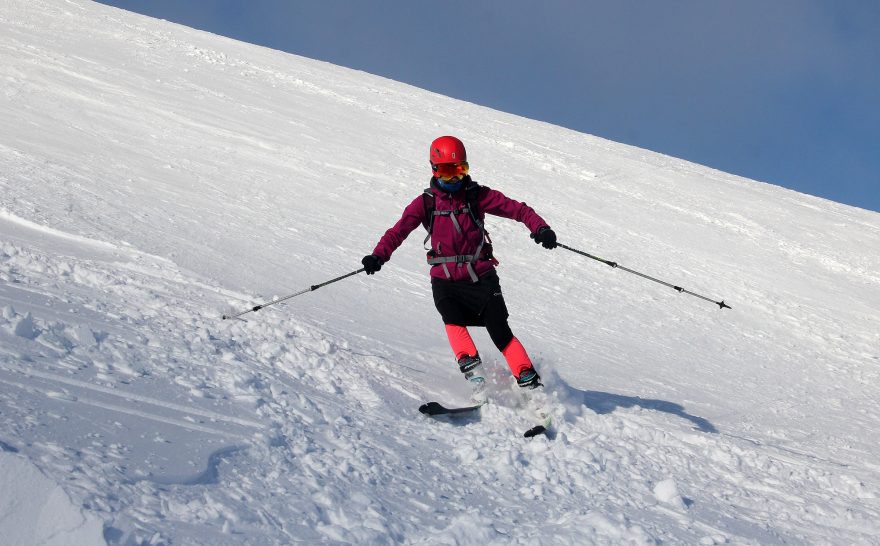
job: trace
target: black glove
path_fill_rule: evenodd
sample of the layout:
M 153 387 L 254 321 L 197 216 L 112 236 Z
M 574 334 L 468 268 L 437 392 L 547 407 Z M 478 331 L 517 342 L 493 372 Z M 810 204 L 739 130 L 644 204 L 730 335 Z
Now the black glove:
M 368 275 L 372 275 L 380 270 L 382 265 L 384 262 L 380 257 L 373 255 L 366 255 L 362 260 L 362 264 L 364 267 L 365 271 Z
M 554 249 L 557 245 L 557 238 L 555 232 L 549 227 L 545 226 L 540 228 L 538 232 L 532 236 L 536 243 L 542 244 L 545 249 Z

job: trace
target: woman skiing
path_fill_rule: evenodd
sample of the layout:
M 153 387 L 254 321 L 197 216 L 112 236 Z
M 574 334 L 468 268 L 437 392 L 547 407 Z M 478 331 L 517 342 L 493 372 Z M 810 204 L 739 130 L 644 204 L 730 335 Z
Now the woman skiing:
M 469 177 L 466 150 L 461 140 L 452 136 L 441 136 L 431 143 L 429 158 L 433 174 L 428 188 L 406 207 L 400 220 L 383 235 L 371 254 L 364 257 L 362 263 L 368 275 L 376 273 L 413 230 L 421 224 L 429 231 L 425 243 L 430 239 L 430 250 L 426 245 L 434 301 L 444 323 L 448 338 L 460 370 L 475 388 L 475 396 L 481 396 L 483 379 L 479 368 L 481 361 L 467 326 L 484 326 L 506 361 L 519 386 L 529 388 L 541 387 L 540 378 L 523 346 L 508 326 L 508 312 L 501 292 L 490 240 L 483 224 L 485 213 L 520 221 L 528 227 L 534 240 L 548 249 L 556 248 L 556 235 L 544 220 L 526 204 L 508 198 L 500 192 L 478 184 Z

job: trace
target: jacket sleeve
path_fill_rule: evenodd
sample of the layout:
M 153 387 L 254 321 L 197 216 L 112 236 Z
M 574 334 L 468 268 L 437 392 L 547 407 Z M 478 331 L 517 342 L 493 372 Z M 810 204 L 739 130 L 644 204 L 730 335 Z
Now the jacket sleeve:
M 549 227 L 546 221 L 542 218 L 530 207 L 525 203 L 514 200 L 507 197 L 499 191 L 484 187 L 479 203 L 482 211 L 486 213 L 506 218 L 512 219 L 525 224 L 532 233 L 536 233 L 543 227 Z
M 423 202 L 423 198 L 420 194 L 416 199 L 411 202 L 404 210 L 402 216 L 394 226 L 387 230 L 378 243 L 372 253 L 380 258 L 385 262 L 389 261 L 392 254 L 403 242 L 413 230 L 423 223 L 425 212 Z

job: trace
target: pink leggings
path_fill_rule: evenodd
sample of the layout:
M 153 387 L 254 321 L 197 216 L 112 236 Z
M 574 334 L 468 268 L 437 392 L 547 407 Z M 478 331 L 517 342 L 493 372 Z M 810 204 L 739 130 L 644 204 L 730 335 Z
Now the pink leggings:
M 474 356 L 478 353 L 476 347 L 466 327 L 452 324 L 445 324 L 448 339 L 457 360 L 464 356 Z M 523 371 L 532 367 L 532 363 L 523 346 L 517 338 L 513 337 L 506 347 L 501 351 L 506 360 L 509 367 L 514 376 L 518 378 Z

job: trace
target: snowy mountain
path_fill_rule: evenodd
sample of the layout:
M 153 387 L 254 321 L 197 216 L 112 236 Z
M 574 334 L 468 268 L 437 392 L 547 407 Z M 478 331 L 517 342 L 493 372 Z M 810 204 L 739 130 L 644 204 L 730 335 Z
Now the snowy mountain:
M 81 0 L 4 0 L 0 14 L 0 499 L 0 536 L 4 544 L 748 544 L 876 544 L 880 533 L 880 410 L 876 407 L 880 368 L 880 215 L 741 178 L 676 159 L 443 97 L 382 78 L 238 42 Z M 427 145 L 441 134 L 457 134 L 468 146 L 473 178 L 535 208 L 555 228 L 561 242 L 732 305 L 725 309 L 561 249 L 541 250 L 516 221 L 488 218 L 513 327 L 547 381 L 555 421 L 549 437 L 521 438 L 530 421 L 504 363 L 484 331 L 474 331 L 491 379 L 492 402 L 469 419 L 431 420 L 416 411 L 428 399 L 461 405 L 469 397 L 431 300 L 420 232 L 415 232 L 376 276 L 358 275 L 234 321 L 220 317 L 351 272 L 428 181 Z

